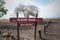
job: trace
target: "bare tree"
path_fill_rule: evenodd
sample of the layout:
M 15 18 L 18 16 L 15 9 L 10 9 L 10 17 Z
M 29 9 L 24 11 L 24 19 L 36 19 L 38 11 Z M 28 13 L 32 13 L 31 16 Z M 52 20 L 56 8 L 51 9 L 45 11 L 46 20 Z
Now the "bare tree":
M 16 7 L 15 12 L 23 12 L 25 17 L 25 18 L 29 18 L 29 14 L 30 15 L 35 17 L 38 12 L 38 8 L 36 6 L 30 5 L 18 5 L 20 6 Z
M 37 7 L 32 5 L 28 5 L 27 8 L 27 12 L 26 17 L 30 17 L 28 16 L 31 15 L 35 17 L 36 17 L 36 15 L 38 12 L 38 8 Z

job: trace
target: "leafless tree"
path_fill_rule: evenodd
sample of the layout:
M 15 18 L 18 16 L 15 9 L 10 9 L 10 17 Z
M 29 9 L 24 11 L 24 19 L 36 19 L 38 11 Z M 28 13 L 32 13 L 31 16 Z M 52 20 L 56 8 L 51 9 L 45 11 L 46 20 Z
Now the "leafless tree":
M 25 17 L 25 18 L 29 18 L 29 14 L 30 15 L 35 17 L 38 12 L 38 8 L 36 6 L 30 5 L 19 5 L 17 8 L 16 6 L 15 13 L 18 12 L 23 12 Z

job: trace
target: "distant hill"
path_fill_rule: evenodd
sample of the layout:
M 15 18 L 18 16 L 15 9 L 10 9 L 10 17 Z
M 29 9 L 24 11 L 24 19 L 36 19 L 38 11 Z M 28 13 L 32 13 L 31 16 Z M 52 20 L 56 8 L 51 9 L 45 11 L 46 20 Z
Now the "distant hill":
M 60 21 L 60 18 L 43 18 L 44 21 L 48 20 L 55 21 Z
M 0 22 L 9 22 L 9 19 L 0 19 Z
M 43 21 L 50 21 L 48 20 L 56 21 L 60 21 L 60 18 L 43 18 Z M 0 22 L 10 22 L 9 19 L 0 19 Z

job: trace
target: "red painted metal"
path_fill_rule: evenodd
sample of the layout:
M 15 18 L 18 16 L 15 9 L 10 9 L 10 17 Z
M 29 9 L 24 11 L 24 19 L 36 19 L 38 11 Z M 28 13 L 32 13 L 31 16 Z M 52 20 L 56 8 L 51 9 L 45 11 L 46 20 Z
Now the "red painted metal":
M 28 26 L 34 26 L 36 24 L 32 23 L 23 23 L 19 24 L 20 27 L 25 26 L 23 27 Z
M 18 22 L 16 21 L 21 22 L 42 22 L 44 20 L 41 18 L 10 18 L 10 22 Z
M 20 27 L 25 26 L 34 26 L 35 24 L 35 22 L 42 22 L 44 20 L 41 18 L 10 18 L 10 22 L 17 22 L 17 20 L 19 24 L 18 24 Z

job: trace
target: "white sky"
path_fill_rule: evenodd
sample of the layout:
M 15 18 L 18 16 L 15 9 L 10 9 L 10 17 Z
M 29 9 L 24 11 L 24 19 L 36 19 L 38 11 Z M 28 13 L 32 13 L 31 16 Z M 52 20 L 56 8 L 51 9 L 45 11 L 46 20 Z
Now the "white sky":
M 8 10 L 7 14 L 0 18 L 4 18 L 2 19 L 6 18 L 6 19 L 11 17 L 15 17 L 14 10 L 19 4 L 34 5 L 36 5 L 39 9 L 39 13 L 38 17 L 47 18 L 60 18 L 60 0 L 5 0 L 6 2 L 5 6 Z M 23 17 L 21 13 L 20 16 L 22 16 Z

